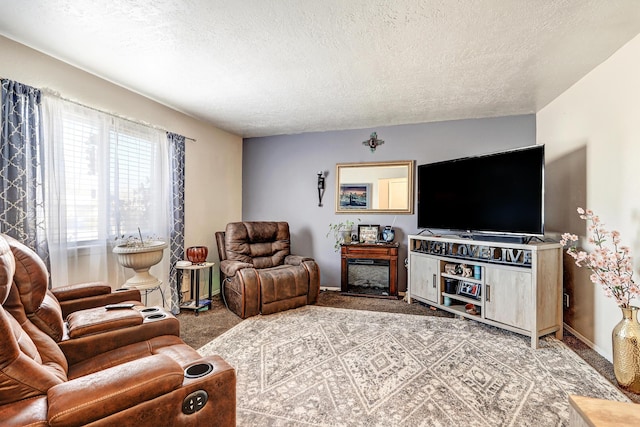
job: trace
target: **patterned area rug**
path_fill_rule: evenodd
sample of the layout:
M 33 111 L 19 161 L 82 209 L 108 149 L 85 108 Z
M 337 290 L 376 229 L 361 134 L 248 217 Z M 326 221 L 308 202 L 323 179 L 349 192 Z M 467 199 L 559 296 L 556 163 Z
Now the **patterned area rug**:
M 307 306 L 278 314 L 247 319 L 201 348 L 201 355 L 219 354 L 237 369 L 237 426 L 492 426 L 567 426 L 569 417 L 568 394 L 574 394 L 623 401 L 629 400 L 553 335 L 541 339 L 539 350 L 531 350 L 529 338 L 468 320 Z

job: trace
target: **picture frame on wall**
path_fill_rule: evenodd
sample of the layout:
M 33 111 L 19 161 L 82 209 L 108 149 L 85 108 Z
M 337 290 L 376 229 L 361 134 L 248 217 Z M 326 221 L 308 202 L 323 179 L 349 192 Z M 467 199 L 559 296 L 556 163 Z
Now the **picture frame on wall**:
M 367 183 L 359 184 L 353 184 L 340 184 L 339 193 L 339 209 L 369 209 L 371 204 L 371 184 Z
M 358 227 L 358 241 L 362 243 L 376 243 L 378 239 L 379 231 L 379 225 L 359 224 Z

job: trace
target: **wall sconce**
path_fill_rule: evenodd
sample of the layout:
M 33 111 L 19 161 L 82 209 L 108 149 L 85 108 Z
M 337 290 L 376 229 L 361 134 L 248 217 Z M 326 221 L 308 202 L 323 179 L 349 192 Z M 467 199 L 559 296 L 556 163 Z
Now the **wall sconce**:
M 318 206 L 322 208 L 322 198 L 324 194 L 325 188 L 325 176 L 324 171 L 319 171 L 317 174 L 318 178 L 317 181 L 318 195 L 319 201 Z

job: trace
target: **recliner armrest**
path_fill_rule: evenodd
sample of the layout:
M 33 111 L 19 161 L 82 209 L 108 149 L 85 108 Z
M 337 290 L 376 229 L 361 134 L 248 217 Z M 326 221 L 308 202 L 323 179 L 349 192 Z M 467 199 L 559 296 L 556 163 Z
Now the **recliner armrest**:
M 179 364 L 166 355 L 157 354 L 110 368 L 51 387 L 47 393 L 49 405 L 48 412 L 49 423 L 53 426 L 59 426 L 84 425 L 132 407 L 142 402 L 153 399 L 181 387 L 184 380 L 184 372 Z
M 104 306 L 108 304 L 113 304 L 131 301 L 141 302 L 141 295 L 139 290 L 133 289 L 123 289 L 112 292 L 111 286 L 103 282 L 88 282 L 61 287 L 52 289 L 51 291 L 58 301 L 62 310 L 63 320 L 71 313 L 82 310 Z
M 255 268 L 252 264 L 239 261 L 229 260 L 225 260 L 220 262 L 220 269 L 223 274 L 228 277 L 233 277 L 239 270 L 247 268 Z
M 305 261 L 314 261 L 314 259 L 312 258 L 295 255 L 289 255 L 285 257 L 284 262 L 285 265 L 300 265 Z
M 51 290 L 59 302 L 100 295 L 108 294 L 112 291 L 110 285 L 104 282 L 87 282 L 85 283 L 80 283 L 51 289 Z

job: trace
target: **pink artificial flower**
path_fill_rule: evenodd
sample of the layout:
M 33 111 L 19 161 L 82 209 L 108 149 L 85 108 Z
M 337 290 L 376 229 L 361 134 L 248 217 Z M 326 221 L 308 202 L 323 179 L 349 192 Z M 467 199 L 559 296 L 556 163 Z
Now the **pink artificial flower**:
M 561 245 L 564 246 L 570 241 L 574 242 L 578 240 L 578 236 L 574 234 L 567 233 L 563 233 L 565 234 L 562 234 L 562 238 L 560 242 Z
M 640 297 L 640 287 L 634 282 L 633 275 L 634 271 L 629 247 L 620 245 L 621 241 L 620 234 L 617 230 L 609 232 L 601 222 L 599 217 L 593 214 L 593 210 L 578 208 L 577 211 L 581 218 L 587 221 L 587 242 L 595 248 L 589 253 L 578 249 L 573 243 L 578 241 L 578 236 L 567 233 L 563 234 L 560 242 L 564 247 L 568 246 L 566 253 L 574 259 L 577 266 L 586 267 L 591 270 L 590 280 L 595 284 L 602 286 L 606 296 L 614 298 L 619 306 L 624 308 L 629 306 L 631 299 Z

